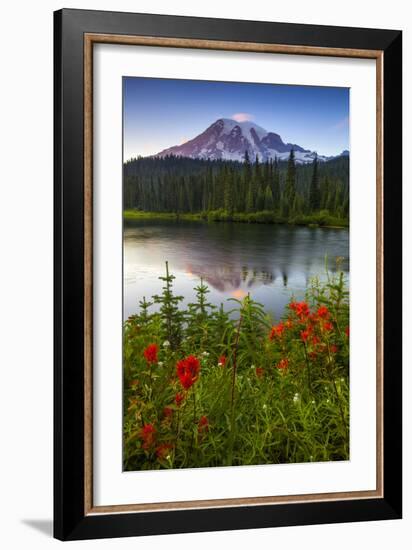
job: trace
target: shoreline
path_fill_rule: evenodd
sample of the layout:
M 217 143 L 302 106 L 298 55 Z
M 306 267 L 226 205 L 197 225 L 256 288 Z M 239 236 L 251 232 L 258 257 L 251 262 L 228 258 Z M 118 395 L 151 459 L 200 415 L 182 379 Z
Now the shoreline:
M 261 224 L 276 225 L 303 226 L 313 228 L 344 229 L 349 230 L 349 222 L 345 220 L 340 220 L 327 215 L 304 215 L 298 216 L 291 220 L 275 216 L 272 212 L 265 211 L 247 214 L 245 213 L 236 213 L 231 216 L 223 211 L 215 211 L 207 213 L 184 213 L 178 214 L 174 212 L 153 212 L 133 210 L 125 210 L 123 213 L 123 219 L 127 221 L 154 220 L 194 221 L 198 222 L 211 223 L 215 222 Z

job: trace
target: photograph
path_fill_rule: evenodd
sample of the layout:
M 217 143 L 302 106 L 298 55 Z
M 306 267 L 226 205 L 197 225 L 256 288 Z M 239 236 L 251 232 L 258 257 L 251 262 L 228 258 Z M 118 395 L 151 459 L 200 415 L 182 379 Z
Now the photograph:
M 350 88 L 338 87 L 190 80 L 123 76 L 123 471 L 331 462 L 350 460 L 349 280 L 350 146 Z

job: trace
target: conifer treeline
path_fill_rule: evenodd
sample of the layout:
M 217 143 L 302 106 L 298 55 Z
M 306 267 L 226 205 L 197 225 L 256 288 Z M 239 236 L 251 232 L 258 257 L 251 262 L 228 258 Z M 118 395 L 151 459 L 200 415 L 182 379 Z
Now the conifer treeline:
M 287 161 L 269 161 L 261 163 L 258 157 L 252 161 L 246 152 L 244 162 L 200 160 L 171 156 L 160 158 L 149 157 L 133 159 L 124 164 L 124 209 L 136 209 L 152 212 L 196 213 L 223 210 L 230 215 L 236 212 L 247 213 L 266 211 L 272 211 L 286 218 L 301 214 L 310 214 L 327 209 L 331 215 L 344 219 L 349 217 L 349 157 L 341 157 L 325 162 L 318 162 L 316 156 L 311 164 L 300 165 L 296 164 L 293 149 Z

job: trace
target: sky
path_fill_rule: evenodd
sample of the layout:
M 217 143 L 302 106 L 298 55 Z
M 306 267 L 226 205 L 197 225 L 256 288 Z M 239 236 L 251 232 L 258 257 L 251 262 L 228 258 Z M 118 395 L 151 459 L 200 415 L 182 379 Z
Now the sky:
M 124 95 L 124 160 L 134 157 L 152 155 L 174 145 L 179 145 L 197 136 L 219 118 L 232 118 L 239 121 L 251 120 L 268 131 L 278 133 L 284 141 L 294 143 L 323 155 L 336 155 L 349 148 L 349 89 L 347 88 L 203 81 L 131 77 L 123 77 Z

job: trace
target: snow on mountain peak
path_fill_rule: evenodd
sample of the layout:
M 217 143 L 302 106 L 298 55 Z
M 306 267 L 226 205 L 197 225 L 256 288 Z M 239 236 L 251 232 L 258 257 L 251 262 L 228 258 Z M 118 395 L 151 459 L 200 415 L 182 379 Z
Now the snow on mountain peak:
M 203 132 L 196 137 L 180 145 L 171 147 L 160 152 L 154 156 L 163 157 L 168 155 L 183 156 L 193 158 L 216 160 L 220 159 L 242 161 L 247 150 L 250 159 L 254 160 L 257 155 L 263 161 L 270 159 L 286 160 L 292 148 L 295 152 L 296 163 L 304 163 L 313 162 L 314 152 L 307 150 L 296 144 L 284 143 L 281 137 L 273 132 L 269 132 L 252 121 L 238 121 L 228 118 L 219 118 Z M 330 158 L 318 155 L 320 161 Z

